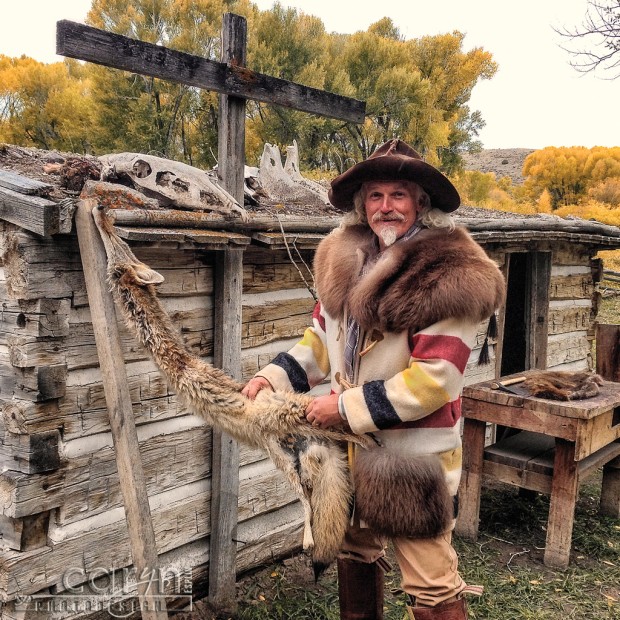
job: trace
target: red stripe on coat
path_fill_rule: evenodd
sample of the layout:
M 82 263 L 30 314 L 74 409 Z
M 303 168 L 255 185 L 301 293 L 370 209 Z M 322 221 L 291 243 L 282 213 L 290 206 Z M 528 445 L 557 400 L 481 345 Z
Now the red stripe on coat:
M 446 404 L 442 407 L 429 415 L 414 421 L 403 422 L 392 427 L 388 430 L 418 428 L 451 428 L 460 421 L 461 413 L 461 398 Z
M 326 330 L 325 319 L 321 312 L 322 308 L 320 302 L 316 302 L 313 312 L 313 319 L 317 320 L 322 331 L 325 332 Z
M 442 359 L 450 362 L 463 374 L 469 358 L 471 350 L 460 338 L 454 336 L 440 335 L 416 334 L 411 341 L 411 357 L 418 359 Z

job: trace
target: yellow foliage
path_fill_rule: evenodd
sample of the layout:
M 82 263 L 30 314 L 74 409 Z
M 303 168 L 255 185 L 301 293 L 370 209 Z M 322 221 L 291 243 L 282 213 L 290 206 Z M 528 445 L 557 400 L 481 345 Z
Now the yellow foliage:
M 598 252 L 597 257 L 603 259 L 605 269 L 616 271 L 620 271 L 620 250 L 603 250 Z
M 620 176 L 604 179 L 589 189 L 588 196 L 592 199 L 598 202 L 602 202 L 612 206 L 616 206 L 620 207 Z
M 572 216 L 587 220 L 595 220 L 610 225 L 616 226 L 620 225 L 620 208 L 614 209 L 603 203 L 591 200 L 585 203 L 576 205 L 568 205 L 554 211 L 555 214 L 562 217 Z
M 539 198 L 537 202 L 537 212 L 542 213 L 550 214 L 552 211 L 552 199 L 550 194 L 548 190 L 544 189 Z

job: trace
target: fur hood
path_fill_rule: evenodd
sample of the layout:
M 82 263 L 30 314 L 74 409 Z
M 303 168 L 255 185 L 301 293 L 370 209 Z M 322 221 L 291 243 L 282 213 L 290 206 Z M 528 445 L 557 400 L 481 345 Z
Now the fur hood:
M 451 232 L 446 229 L 424 229 L 408 241 L 397 243 L 384 251 L 379 259 L 365 275 L 361 275 L 366 256 L 374 252 L 375 234 L 366 226 L 359 225 L 335 230 L 322 241 L 315 254 L 314 269 L 319 299 L 330 317 L 342 318 L 346 308 L 364 330 L 373 329 L 394 332 L 406 330 L 418 331 L 443 319 L 458 318 L 481 321 L 489 317 L 504 302 L 505 286 L 503 277 L 497 266 L 463 228 L 457 228 Z

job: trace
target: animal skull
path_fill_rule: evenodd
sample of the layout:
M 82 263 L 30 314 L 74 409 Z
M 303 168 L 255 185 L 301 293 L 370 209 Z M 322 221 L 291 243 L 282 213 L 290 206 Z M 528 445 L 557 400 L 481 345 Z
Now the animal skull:
M 239 217 L 246 222 L 248 218 L 247 213 L 230 194 L 222 188 L 204 171 L 184 163 L 149 155 L 134 153 L 107 154 L 100 158 L 103 165 L 101 180 L 116 179 L 129 179 L 134 188 L 140 190 L 145 194 L 156 198 L 162 205 L 197 211 L 213 211 L 222 215 Z

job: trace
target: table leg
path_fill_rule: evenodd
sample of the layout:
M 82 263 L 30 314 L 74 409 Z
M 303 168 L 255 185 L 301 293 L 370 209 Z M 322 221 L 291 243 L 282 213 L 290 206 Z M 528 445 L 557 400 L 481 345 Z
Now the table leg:
M 603 474 L 600 505 L 600 513 L 609 516 L 616 518 L 620 518 L 620 456 L 606 464 L 603 468 Z
M 459 513 L 455 529 L 457 534 L 470 539 L 476 539 L 478 534 L 481 490 L 486 423 L 476 420 L 465 418 L 463 429 L 463 469 L 459 492 Z
M 566 568 L 569 564 L 575 508 L 578 492 L 577 462 L 575 460 L 575 444 L 566 440 L 556 439 L 554 464 L 544 560 L 545 565 L 561 568 Z

